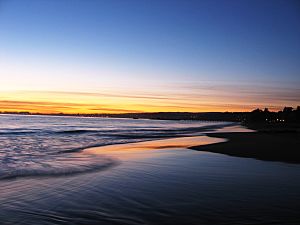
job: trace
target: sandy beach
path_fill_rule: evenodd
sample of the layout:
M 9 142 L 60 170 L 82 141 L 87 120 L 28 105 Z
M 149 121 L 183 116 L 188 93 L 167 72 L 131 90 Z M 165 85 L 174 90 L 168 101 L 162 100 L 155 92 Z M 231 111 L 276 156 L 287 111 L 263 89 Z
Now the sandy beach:
M 45 121 L 45 117 L 30 117 L 2 116 L 3 124 L 14 124 L 19 121 L 22 134 L 6 129 L 2 130 L 2 149 L 10 149 L 1 152 L 3 157 L 0 184 L 0 220 L 3 225 L 59 224 L 68 225 L 79 224 L 130 225 L 185 224 L 194 225 L 205 224 L 231 225 L 250 224 L 254 225 L 269 224 L 282 224 L 295 225 L 300 223 L 298 212 L 300 205 L 300 165 L 296 164 L 268 161 L 242 157 L 233 157 L 226 154 L 231 148 L 226 148 L 236 142 L 236 150 L 241 151 L 247 147 L 258 152 L 256 145 L 268 140 L 273 140 L 275 145 L 293 146 L 293 136 L 276 134 L 278 138 L 267 137 L 267 133 L 254 132 L 238 124 L 179 121 L 158 121 L 123 119 L 99 119 L 47 117 L 47 122 L 42 126 L 41 121 Z M 201 146 L 205 149 L 214 146 L 218 146 L 225 151 L 221 154 L 205 151 L 195 151 L 193 146 Z M 254 140 L 255 136 L 259 140 L 249 144 L 244 139 Z M 273 156 L 271 151 L 267 156 Z M 242 155 L 247 156 L 245 151 Z
M 228 140 L 227 142 L 198 146 L 191 147 L 191 149 L 202 151 L 206 151 L 230 155 L 233 156 L 254 158 L 264 160 L 277 161 L 293 163 L 300 163 L 300 153 L 299 149 L 300 143 L 300 137 L 299 133 L 295 132 L 274 132 L 271 131 L 267 132 L 250 132 L 228 133 L 219 133 L 207 134 L 211 137 L 224 138 Z
M 77 174 L 73 176 L 33 177 L 26 177 L 1 181 L 0 194 L 0 219 L 5 224 L 79 224 L 188 224 L 299 224 L 298 210 L 300 206 L 299 181 L 300 170 L 298 165 L 275 162 L 270 162 L 253 159 L 227 156 L 228 155 L 191 150 L 192 146 L 203 145 L 203 150 L 209 146 L 228 145 L 224 138 L 245 137 L 254 134 L 244 133 L 224 134 L 217 135 L 188 137 L 98 147 L 86 149 L 80 154 L 98 157 L 104 156 L 119 163 L 111 167 L 90 173 Z

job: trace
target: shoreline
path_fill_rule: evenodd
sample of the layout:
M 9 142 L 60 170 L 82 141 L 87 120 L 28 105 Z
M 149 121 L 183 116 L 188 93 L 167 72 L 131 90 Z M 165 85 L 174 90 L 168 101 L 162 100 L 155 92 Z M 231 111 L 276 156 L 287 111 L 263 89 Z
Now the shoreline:
M 121 161 L 124 157 L 125 159 L 132 158 L 136 158 L 142 156 L 142 157 L 149 156 L 151 157 L 151 153 L 156 150 L 178 150 L 178 149 L 182 150 L 186 150 L 194 146 L 199 145 L 208 145 L 216 143 L 221 143 L 226 141 L 225 139 L 221 138 L 214 137 L 210 137 L 206 135 L 201 136 L 178 137 L 162 139 L 146 141 L 137 142 L 120 144 L 108 145 L 104 146 L 87 148 L 83 150 L 82 154 L 88 154 L 103 155 L 115 157 Z
M 260 131 L 256 132 L 235 132 L 213 133 L 205 134 L 209 137 L 228 139 L 226 142 L 209 144 L 207 145 L 193 146 L 188 148 L 193 150 L 210 152 L 228 155 L 237 157 L 250 158 L 254 158 L 260 160 L 271 161 L 275 161 L 289 163 L 300 164 L 300 152 L 297 148 L 297 146 L 300 146 L 300 136 L 298 132 L 263 132 Z
M 131 143 L 110 145 L 85 149 L 78 154 L 87 154 L 93 157 L 102 155 L 109 158 L 118 160 L 120 163 L 105 170 L 79 174 L 75 176 L 27 177 L 8 180 L 1 180 L 0 195 L 0 217 L 2 222 L 6 224 L 19 224 L 19 220 L 24 224 L 36 224 L 40 223 L 59 224 L 106 224 L 111 225 L 130 224 L 188 224 L 192 225 L 205 224 L 269 224 L 275 221 L 279 224 L 299 224 L 297 215 L 300 199 L 299 165 L 293 164 L 277 163 L 255 160 L 250 160 L 240 157 L 231 157 L 224 154 L 216 154 L 191 150 L 192 146 L 202 145 L 209 146 L 226 141 L 217 137 L 209 137 L 215 134 L 207 134 L 202 136 L 182 137 Z M 222 135 L 234 130 L 239 127 L 220 129 L 218 135 Z M 242 133 L 235 133 L 231 135 L 238 135 Z

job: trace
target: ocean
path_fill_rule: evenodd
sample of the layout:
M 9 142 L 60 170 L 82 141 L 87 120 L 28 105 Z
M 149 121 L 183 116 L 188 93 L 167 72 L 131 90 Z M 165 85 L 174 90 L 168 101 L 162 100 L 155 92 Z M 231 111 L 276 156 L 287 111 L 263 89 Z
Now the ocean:
M 6 179 L 19 176 L 52 175 L 63 175 L 96 170 L 110 165 L 112 161 L 98 157 L 83 156 L 77 153 L 84 149 L 92 147 L 143 141 L 166 138 L 199 135 L 203 135 L 203 132 L 230 125 L 232 123 L 187 121 L 163 121 L 139 119 L 120 119 L 79 117 L 47 116 L 7 115 L 0 115 L 0 179 Z

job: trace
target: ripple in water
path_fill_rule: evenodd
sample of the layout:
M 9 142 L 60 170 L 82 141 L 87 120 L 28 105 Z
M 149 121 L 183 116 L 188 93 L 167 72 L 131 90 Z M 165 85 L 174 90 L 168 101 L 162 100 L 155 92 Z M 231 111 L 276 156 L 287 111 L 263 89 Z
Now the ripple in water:
M 76 153 L 70 154 L 65 154 L 54 158 L 52 157 L 48 157 L 36 158 L 28 156 L 22 158 L 22 165 L 17 161 L 7 164 L 5 168 L 2 166 L 0 173 L 0 179 L 10 179 L 19 177 L 38 176 L 57 176 L 74 175 L 80 173 L 84 173 L 97 171 L 102 170 L 115 165 L 119 164 L 118 160 L 103 155 L 99 156 Z

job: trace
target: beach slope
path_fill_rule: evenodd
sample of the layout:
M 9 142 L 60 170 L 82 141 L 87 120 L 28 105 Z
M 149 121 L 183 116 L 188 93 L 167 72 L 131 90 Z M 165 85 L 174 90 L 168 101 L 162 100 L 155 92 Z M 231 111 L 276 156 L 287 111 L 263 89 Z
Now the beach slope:
M 299 133 L 295 132 L 244 132 L 240 133 L 221 133 L 207 134 L 211 137 L 224 138 L 229 140 L 227 142 L 217 143 L 206 145 L 196 146 L 190 147 L 190 149 L 225 154 L 232 156 L 254 158 L 262 160 L 277 161 L 292 163 L 300 163 L 300 137 Z

